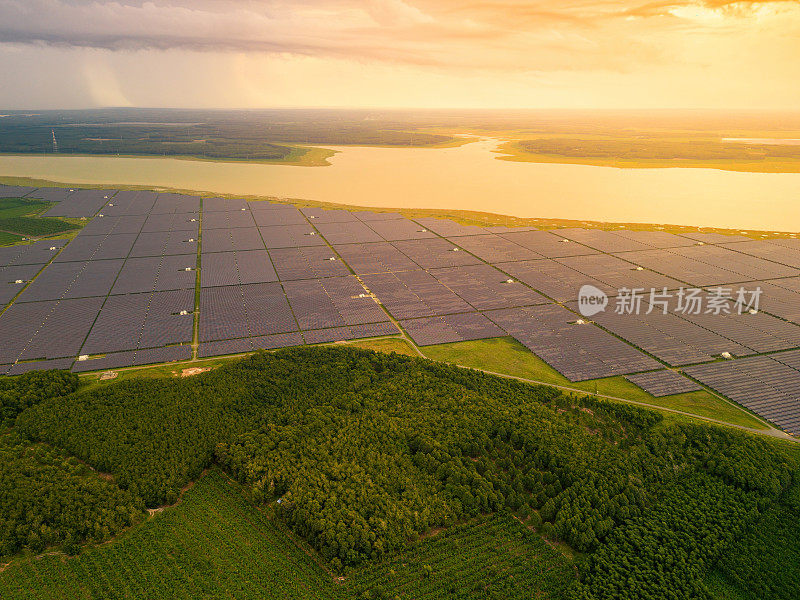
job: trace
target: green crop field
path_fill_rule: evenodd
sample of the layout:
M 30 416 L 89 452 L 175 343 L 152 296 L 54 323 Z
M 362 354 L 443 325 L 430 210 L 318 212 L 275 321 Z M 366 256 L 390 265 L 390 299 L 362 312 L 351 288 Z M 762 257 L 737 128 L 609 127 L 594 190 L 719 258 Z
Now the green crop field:
M 180 505 L 155 516 L 114 543 L 95 547 L 74 558 L 54 555 L 14 565 L 0 576 L 0 599 L 126 598 L 266 598 L 307 599 L 331 598 L 335 591 L 332 578 L 299 549 L 262 513 L 246 501 L 238 484 L 231 483 L 220 473 L 212 471 L 187 492 Z
M 50 203 L 39 200 L 33 200 L 21 198 L 2 198 L 0 201 L 0 218 L 11 218 L 15 217 L 36 215 L 40 214 L 50 206 Z
M 23 240 L 23 236 L 18 235 L 1 231 L 0 232 L 0 246 L 13 244 Z
M 175 377 L 175 365 L 160 367 L 162 375 L 93 383 L 64 371 L 37 372 L 1 380 L 0 517 L 0 599 L 208 598 L 433 599 L 536 598 L 669 600 L 743 596 L 791 598 L 797 576 L 798 447 L 789 443 L 723 427 L 668 421 L 658 412 L 394 353 L 380 353 L 343 345 L 285 349 L 218 363 L 215 369 L 189 378 Z
M 33 236 L 38 237 L 55 235 L 79 228 L 79 226 L 62 219 L 38 216 L 51 206 L 50 203 L 37 200 L 30 200 L 22 198 L 5 198 L 0 200 L 0 245 L 5 245 L 21 241 L 23 236 Z
M 179 505 L 155 516 L 114 542 L 89 549 L 71 559 L 59 554 L 19 562 L 0 574 L 0 596 L 5 600 L 27 599 L 100 598 L 217 598 L 324 599 L 374 597 L 411 599 L 436 598 L 558 598 L 573 578 L 572 568 L 564 557 L 510 516 L 495 516 L 462 525 L 416 543 L 393 559 L 356 571 L 342 581 L 337 580 L 314 560 L 312 553 L 277 526 L 266 512 L 253 506 L 246 498 L 243 487 L 213 469 L 192 487 Z
M 453 528 L 433 538 L 418 543 L 391 560 L 358 572 L 351 583 L 358 597 L 362 597 L 365 591 L 375 597 L 381 597 L 423 600 L 496 598 L 506 600 L 561 597 L 574 577 L 573 569 L 566 558 L 512 517 L 498 515 Z
M 21 234 L 40 237 L 53 235 L 74 229 L 74 226 L 60 219 L 54 218 L 48 218 L 19 216 L 21 217 L 0 218 L 0 230 L 9 231 Z

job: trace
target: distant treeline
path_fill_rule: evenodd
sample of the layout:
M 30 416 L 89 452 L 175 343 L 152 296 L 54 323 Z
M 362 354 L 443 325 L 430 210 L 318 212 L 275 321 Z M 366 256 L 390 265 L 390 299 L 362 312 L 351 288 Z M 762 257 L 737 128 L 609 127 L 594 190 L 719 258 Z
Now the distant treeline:
M 367 121 L 360 119 L 335 119 L 309 118 L 298 120 L 291 116 L 261 115 L 249 113 L 221 113 L 213 112 L 188 115 L 199 120 L 182 122 L 169 113 L 119 114 L 69 113 L 47 113 L 29 117 L 13 116 L 0 119 L 0 153 L 54 153 L 53 132 L 56 138 L 58 152 L 64 154 L 117 154 L 183 156 L 218 159 L 253 160 L 282 160 L 298 152 L 285 144 L 423 146 L 441 143 L 453 139 L 448 136 L 409 131 L 407 123 Z M 135 121 L 125 121 L 126 117 Z
M 655 137 L 647 140 L 627 139 L 610 139 L 548 138 L 519 141 L 519 147 L 525 152 L 577 158 L 591 158 L 633 160 L 661 159 L 712 160 L 761 160 L 769 158 L 800 159 L 800 145 L 782 145 L 696 140 L 669 141 Z

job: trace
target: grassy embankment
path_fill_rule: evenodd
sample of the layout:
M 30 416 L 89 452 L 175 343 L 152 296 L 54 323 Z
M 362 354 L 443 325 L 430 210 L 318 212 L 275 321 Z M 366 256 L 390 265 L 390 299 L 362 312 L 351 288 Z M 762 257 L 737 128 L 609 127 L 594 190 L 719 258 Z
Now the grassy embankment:
M 551 384 L 573 388 L 587 392 L 610 396 L 684 412 L 745 427 L 762 430 L 769 429 L 765 424 L 745 410 L 725 400 L 706 391 L 701 391 L 656 398 L 620 376 L 582 382 L 571 382 L 511 337 L 490 339 L 429 346 L 422 349 L 426 356 L 435 360 Z
M 419 349 L 424 357 L 434 360 L 574 389 L 591 394 L 599 394 L 650 405 L 654 409 L 662 408 L 684 412 L 704 420 L 711 419 L 757 430 L 767 431 L 769 427 L 759 419 L 744 409 L 707 391 L 702 391 L 656 398 L 620 376 L 577 383 L 571 382 L 512 338 L 489 339 L 428 346 Z M 86 389 L 135 378 L 181 377 L 186 369 L 213 369 L 241 356 L 240 355 L 153 366 L 137 367 L 114 370 L 117 375 L 114 379 L 100 380 L 97 372 L 81 374 L 81 387 Z M 421 355 L 407 340 L 397 337 L 371 339 L 340 343 L 360 348 L 389 353 L 393 352 L 416 357 Z M 666 413 L 668 419 L 681 421 L 692 420 L 691 416 Z

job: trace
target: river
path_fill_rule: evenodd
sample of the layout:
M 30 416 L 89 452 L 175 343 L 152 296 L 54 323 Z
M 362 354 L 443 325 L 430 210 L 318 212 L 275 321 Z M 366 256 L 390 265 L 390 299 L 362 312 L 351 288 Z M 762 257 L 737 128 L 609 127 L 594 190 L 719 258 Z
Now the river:
M 334 147 L 338 152 L 327 167 L 305 167 L 274 164 L 196 161 L 165 158 L 92 157 L 76 156 L 0 156 L 0 175 L 36 178 L 69 183 L 124 184 L 166 187 L 233 194 L 289 197 L 374 207 L 435 208 L 478 210 L 517 216 L 687 225 L 800 232 L 800 173 L 753 173 L 697 168 L 629 169 L 566 164 L 516 162 L 495 159 L 496 140 L 483 140 L 458 147 L 433 149 L 407 148 Z

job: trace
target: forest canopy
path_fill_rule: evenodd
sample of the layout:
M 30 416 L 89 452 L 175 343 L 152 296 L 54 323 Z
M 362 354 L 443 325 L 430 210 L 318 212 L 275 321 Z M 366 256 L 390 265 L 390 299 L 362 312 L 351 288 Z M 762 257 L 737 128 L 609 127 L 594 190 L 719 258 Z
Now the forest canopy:
M 550 540 L 562 541 L 579 553 L 578 575 L 569 592 L 572 598 L 665 598 L 708 597 L 704 579 L 724 554 L 785 496 L 797 467 L 792 458 L 761 438 L 723 428 L 665 422 L 658 413 L 411 357 L 345 348 L 317 347 L 261 353 L 192 378 L 154 379 L 136 378 L 25 403 L 14 430 L 34 443 L 62 450 L 108 476 L 125 497 L 127 523 L 133 521 L 141 505 L 155 507 L 176 502 L 182 488 L 214 463 L 249 488 L 253 502 L 268 504 L 281 522 L 309 543 L 334 573 L 347 573 L 391 559 L 413 542 L 437 531 L 492 514 L 511 514 Z

